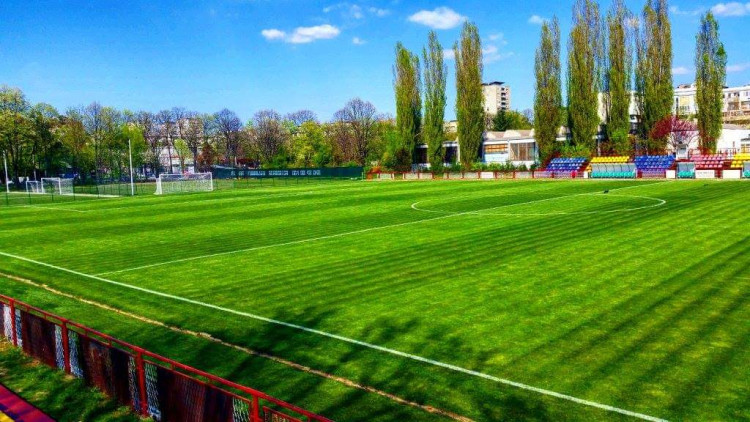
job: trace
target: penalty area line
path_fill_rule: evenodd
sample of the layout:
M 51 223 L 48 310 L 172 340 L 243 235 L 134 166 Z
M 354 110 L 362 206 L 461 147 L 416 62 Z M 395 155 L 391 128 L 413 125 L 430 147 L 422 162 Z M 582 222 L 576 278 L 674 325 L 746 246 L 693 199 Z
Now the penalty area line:
M 314 334 L 351 344 L 434 366 L 460 373 L 548 396 L 607 411 L 653 422 L 666 422 L 666 420 L 652 416 L 581 398 L 537 387 L 454 365 L 378 345 L 307 327 L 250 313 L 153 290 L 88 274 L 28 258 L 0 251 L 0 255 L 10 258 L 67 273 L 113 285 L 137 291 L 226 313 Z

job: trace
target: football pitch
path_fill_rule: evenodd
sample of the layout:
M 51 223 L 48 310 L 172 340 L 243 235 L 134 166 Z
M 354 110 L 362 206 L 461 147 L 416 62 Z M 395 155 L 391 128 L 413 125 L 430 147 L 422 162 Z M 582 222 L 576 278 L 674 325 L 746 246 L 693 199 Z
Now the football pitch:
M 740 420 L 750 418 L 750 182 L 698 181 L 514 181 L 337 182 L 320 184 L 283 185 L 168 196 L 147 196 L 0 207 L 0 292 L 261 391 L 337 420 Z

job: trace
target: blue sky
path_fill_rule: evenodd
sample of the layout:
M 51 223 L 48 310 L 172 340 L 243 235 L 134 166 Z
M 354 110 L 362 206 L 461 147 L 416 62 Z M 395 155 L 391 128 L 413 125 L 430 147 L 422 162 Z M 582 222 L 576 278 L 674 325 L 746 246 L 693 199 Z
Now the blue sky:
M 235 110 L 244 121 L 259 109 L 272 108 L 282 113 L 304 108 L 312 109 L 325 121 L 351 97 L 358 96 L 374 103 L 380 112 L 394 113 L 391 71 L 394 43 L 401 41 L 410 49 L 421 51 L 430 29 L 436 29 L 446 49 L 457 39 L 464 18 L 477 22 L 485 51 L 484 79 L 504 81 L 511 85 L 513 108 L 523 109 L 532 107 L 534 50 L 538 41 L 541 20 L 558 15 L 565 44 L 570 25 L 572 1 L 458 1 L 354 0 L 346 2 L 301 0 L 67 1 L 3 0 L 0 4 L 0 83 L 20 87 L 32 102 L 48 102 L 62 110 L 94 101 L 119 108 L 155 110 L 180 106 L 201 112 L 213 112 L 225 107 Z M 675 84 L 692 81 L 694 41 L 701 12 L 712 8 L 717 13 L 729 59 L 728 84 L 750 84 L 750 50 L 747 46 L 750 3 L 688 1 L 670 2 L 674 44 Z M 454 116 L 453 61 L 448 61 L 450 70 L 447 117 Z M 630 9 L 640 11 L 644 2 L 627 1 Z

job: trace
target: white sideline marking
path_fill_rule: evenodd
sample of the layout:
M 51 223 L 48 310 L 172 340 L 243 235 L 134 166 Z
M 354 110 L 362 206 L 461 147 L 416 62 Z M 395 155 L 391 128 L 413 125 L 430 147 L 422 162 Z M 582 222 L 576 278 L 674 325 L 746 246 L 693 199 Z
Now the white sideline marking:
M 319 237 L 298 240 L 275 244 L 254 247 L 190 257 L 135 267 L 112 271 L 104 272 L 96 274 L 98 276 L 122 273 L 185 262 L 196 260 L 216 257 L 279 247 L 288 246 L 341 237 L 373 231 L 397 227 L 465 215 L 481 215 L 475 210 L 471 211 L 456 213 L 445 213 L 438 217 L 374 227 Z M 592 192 L 579 193 L 512 204 L 484 209 L 478 211 L 485 211 L 504 207 L 534 203 L 581 195 L 588 195 L 597 193 L 600 191 Z M 622 187 L 610 189 L 610 191 L 657 184 L 658 183 L 647 183 L 649 184 Z M 414 207 L 418 202 L 411 205 L 411 208 L 420 211 L 426 211 Z
M 29 208 L 33 208 L 49 210 L 58 210 L 74 212 L 83 213 L 89 212 L 87 211 L 79 210 L 70 208 L 56 207 L 52 207 L 33 205 L 16 205 L 11 207 Z
M 485 211 L 537 202 L 541 202 L 569 197 L 578 196 L 574 195 L 543 199 L 536 201 L 521 203 L 508 204 L 490 208 L 485 208 L 480 210 L 464 212 L 463 214 L 485 215 L 506 216 L 539 216 L 562 215 L 579 215 L 602 214 L 606 214 L 624 212 L 630 212 L 645 209 L 658 207 L 666 204 L 668 201 L 658 198 L 634 195 L 621 195 L 613 194 L 608 196 L 634 198 L 646 199 L 656 201 L 656 204 L 632 208 L 623 208 L 612 210 L 590 211 L 573 211 L 569 212 L 561 211 L 557 211 L 542 213 L 503 213 L 485 212 Z M 433 210 L 416 207 L 418 204 L 425 201 L 420 201 L 412 204 L 411 208 L 418 211 L 433 213 L 450 214 L 454 214 L 453 212 L 438 210 Z M 579 195 L 602 196 L 605 195 L 599 191 L 594 193 L 585 193 Z
M 223 307 L 145 288 L 111 280 L 19 256 L 0 251 L 0 255 L 79 276 L 134 290 L 223 312 L 254 319 L 264 322 L 287 327 L 319 335 L 352 344 L 386 353 L 484 379 L 572 402 L 653 422 L 668 422 L 663 419 L 592 401 L 502 378 L 416 355 L 315 329 L 246 312 Z

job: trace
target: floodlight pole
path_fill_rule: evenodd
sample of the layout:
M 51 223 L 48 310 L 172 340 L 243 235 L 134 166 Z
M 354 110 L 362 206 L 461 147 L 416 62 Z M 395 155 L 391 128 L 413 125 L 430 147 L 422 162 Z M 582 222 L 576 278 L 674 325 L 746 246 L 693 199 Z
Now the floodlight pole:
M 3 151 L 3 159 L 5 176 L 6 192 L 7 193 L 9 193 L 9 184 L 8 171 L 6 153 L 7 152 Z
M 129 137 L 128 141 L 129 151 L 130 176 L 131 194 L 131 196 L 134 196 L 134 187 L 133 174 L 132 153 L 131 141 Z

